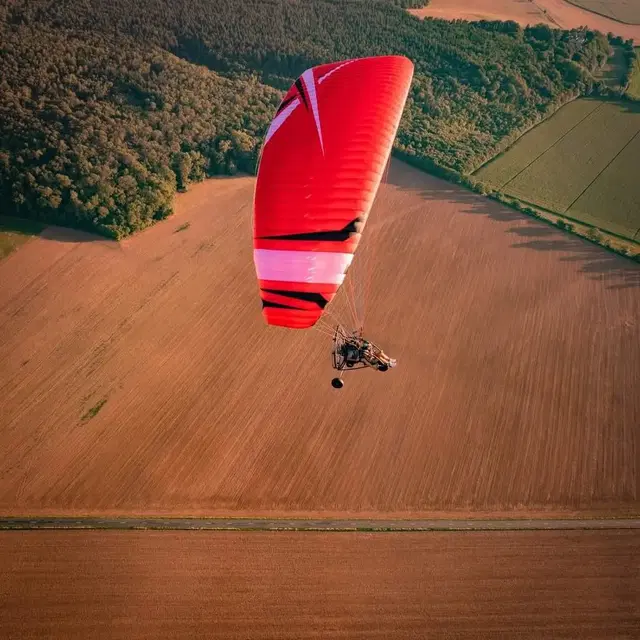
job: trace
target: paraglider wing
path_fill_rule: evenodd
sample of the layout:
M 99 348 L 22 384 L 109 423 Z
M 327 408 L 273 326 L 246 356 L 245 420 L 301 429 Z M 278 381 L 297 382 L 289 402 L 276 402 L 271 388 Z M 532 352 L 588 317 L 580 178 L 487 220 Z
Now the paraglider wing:
M 307 328 L 314 325 L 338 290 L 352 261 L 389 157 L 413 76 L 413 63 L 403 56 L 381 56 L 348 60 L 314 67 L 304 72 L 292 86 L 281 103 L 266 135 L 261 154 L 254 199 L 254 259 L 265 318 L 268 324 L 294 328 Z

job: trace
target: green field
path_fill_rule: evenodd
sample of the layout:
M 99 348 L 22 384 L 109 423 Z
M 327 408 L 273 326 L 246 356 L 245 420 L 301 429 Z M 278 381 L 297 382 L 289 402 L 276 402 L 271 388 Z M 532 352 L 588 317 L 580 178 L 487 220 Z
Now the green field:
M 637 238 L 640 225 L 640 184 L 638 169 L 640 165 L 640 105 L 629 102 L 621 103 L 584 99 L 579 99 L 564 107 L 546 121 L 526 134 L 503 154 L 484 166 L 476 173 L 476 177 L 493 188 L 521 200 L 576 219 L 628 238 Z
M 530 132 L 522 137 L 509 149 L 479 169 L 475 174 L 477 178 L 490 184 L 495 188 L 502 188 L 509 182 L 573 129 L 599 106 L 598 101 L 586 100 L 575 100 L 558 110 L 552 116 L 541 123 Z
M 598 14 L 629 24 L 640 24 L 640 2 L 637 0 L 568 0 L 570 3 Z
M 32 237 L 39 234 L 45 226 L 33 221 L 0 216 L 0 259 L 6 257 L 21 245 L 28 241 Z
M 634 67 L 627 92 L 629 96 L 635 99 L 640 100 L 640 46 L 635 49 L 637 57 L 634 63 Z
M 605 228 L 620 235 L 629 237 L 637 234 L 640 222 L 640 135 L 636 135 L 611 164 L 609 164 L 596 181 L 583 195 L 579 197 L 567 213 L 573 217 L 602 228 L 602 211 L 610 211 L 610 217 Z M 635 239 L 640 240 L 639 233 Z

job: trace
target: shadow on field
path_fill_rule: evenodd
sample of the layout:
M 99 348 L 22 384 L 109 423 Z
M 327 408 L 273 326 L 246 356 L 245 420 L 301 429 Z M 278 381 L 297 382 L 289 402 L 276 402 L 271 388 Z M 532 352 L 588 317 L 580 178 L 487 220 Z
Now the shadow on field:
M 630 113 L 636 114 L 640 114 L 640 102 L 634 101 L 624 100 L 626 101 L 618 101 L 617 103 L 623 111 Z
M 98 242 L 105 244 L 117 246 L 119 244 L 115 240 L 93 233 L 60 226 L 49 225 L 33 220 L 0 215 L 0 231 L 8 232 L 26 236 L 37 236 L 46 239 L 60 242 L 75 243 Z
M 74 243 L 99 242 L 115 246 L 119 243 L 116 241 L 100 235 L 84 231 L 64 227 L 54 226 L 46 226 L 38 235 L 42 238 L 59 242 Z
M 522 240 L 511 245 L 512 248 L 540 251 L 554 251 L 573 254 L 558 257 L 560 261 L 581 263 L 581 271 L 592 278 L 604 281 L 609 289 L 640 288 L 640 265 L 631 261 L 587 240 L 560 230 L 546 222 L 532 218 L 511 208 L 408 166 L 394 158 L 388 175 L 388 184 L 404 189 L 419 191 L 421 196 L 427 200 L 436 201 L 445 200 L 461 204 L 463 213 L 485 216 L 495 221 L 505 223 L 518 221 L 519 225 L 505 230 Z M 527 225 L 522 226 L 523 220 Z
M 40 235 L 45 227 L 45 225 L 32 220 L 0 215 L 0 232 L 8 232 L 17 234 L 30 236 L 33 235 Z

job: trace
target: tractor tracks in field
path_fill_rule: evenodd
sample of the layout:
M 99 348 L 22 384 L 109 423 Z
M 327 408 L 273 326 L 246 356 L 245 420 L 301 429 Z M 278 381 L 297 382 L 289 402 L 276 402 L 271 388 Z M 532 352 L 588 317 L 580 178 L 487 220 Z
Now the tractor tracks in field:
M 343 532 L 372 532 L 501 531 L 580 530 L 619 530 L 640 529 L 640 518 L 546 519 L 535 518 L 524 519 L 374 519 L 230 518 L 150 517 L 115 517 L 111 518 L 95 517 L 0 517 L 0 530 L 164 530 L 169 531 L 192 530 L 225 531 L 306 531 Z

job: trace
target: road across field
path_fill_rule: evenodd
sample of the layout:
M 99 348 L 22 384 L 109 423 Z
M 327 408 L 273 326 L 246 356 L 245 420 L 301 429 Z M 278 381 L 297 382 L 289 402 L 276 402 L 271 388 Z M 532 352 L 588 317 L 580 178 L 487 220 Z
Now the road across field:
M 640 518 L 600 519 L 503 519 L 486 520 L 466 519 L 413 519 L 409 520 L 387 519 L 343 519 L 337 520 L 329 519 L 199 518 L 6 518 L 0 519 L 0 530 L 83 529 L 104 529 L 123 530 L 142 529 L 165 530 L 210 530 L 231 531 L 235 530 L 298 531 L 470 531 L 560 530 L 595 530 L 640 529 Z

